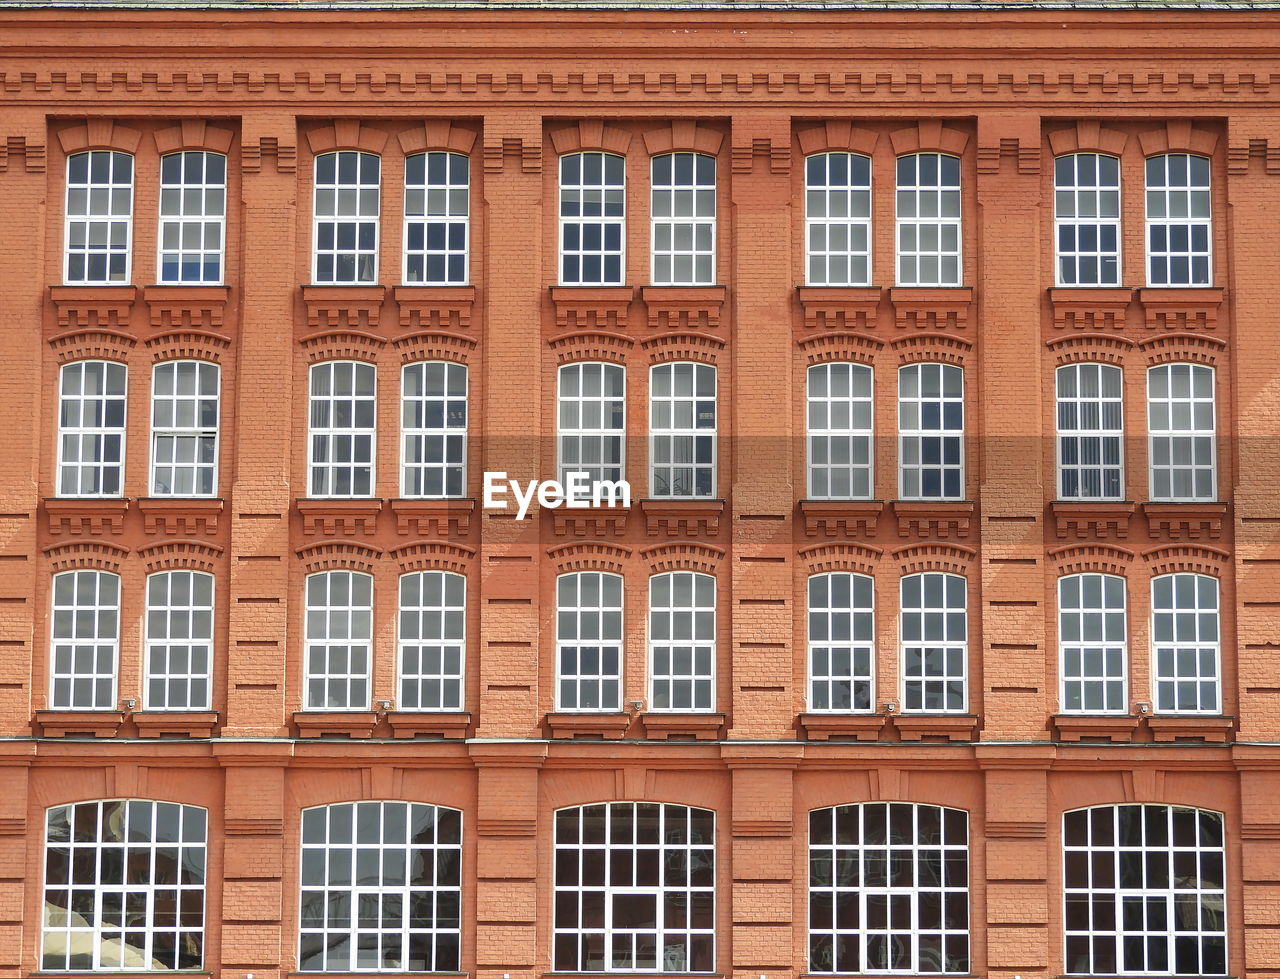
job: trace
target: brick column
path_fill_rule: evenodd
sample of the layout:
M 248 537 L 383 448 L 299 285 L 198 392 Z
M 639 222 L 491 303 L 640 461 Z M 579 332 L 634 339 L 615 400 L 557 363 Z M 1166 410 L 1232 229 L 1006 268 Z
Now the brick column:
M 23 960 L 23 922 L 34 922 L 38 932 L 40 916 L 34 909 L 43 907 L 38 891 L 33 891 L 34 900 L 29 906 L 24 899 L 30 881 L 43 879 L 43 848 L 40 844 L 44 830 L 41 812 L 29 818 L 28 791 L 30 767 L 35 751 L 35 742 L 0 742 L 0 977 L 18 977 L 39 963 Z
M 733 284 L 732 363 L 730 382 L 719 390 L 722 416 L 730 419 L 732 473 L 726 472 L 722 448 L 721 481 L 732 489 L 727 515 L 732 528 L 730 595 L 721 592 L 722 621 L 733 623 L 729 686 L 721 678 L 721 709 L 732 709 L 732 738 L 793 738 L 798 701 L 794 685 L 792 600 L 794 491 L 791 482 L 793 441 L 790 366 L 794 354 L 790 327 L 795 278 L 790 264 L 792 227 L 791 188 L 791 129 L 789 116 L 741 115 L 733 117 L 730 186 L 732 209 L 720 217 L 731 227 L 729 280 Z

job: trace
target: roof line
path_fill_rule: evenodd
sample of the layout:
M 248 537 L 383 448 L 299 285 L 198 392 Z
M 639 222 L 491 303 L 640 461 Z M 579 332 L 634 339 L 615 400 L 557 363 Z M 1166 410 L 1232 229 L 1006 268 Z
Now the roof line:
M 1280 0 L 2 0 L 0 11 L 53 9 L 204 10 L 356 11 L 361 10 L 446 10 L 561 11 L 732 11 L 736 12 L 789 10 L 802 11 L 874 11 L 899 13 L 961 11 L 1131 11 L 1155 9 L 1165 11 L 1280 11 Z

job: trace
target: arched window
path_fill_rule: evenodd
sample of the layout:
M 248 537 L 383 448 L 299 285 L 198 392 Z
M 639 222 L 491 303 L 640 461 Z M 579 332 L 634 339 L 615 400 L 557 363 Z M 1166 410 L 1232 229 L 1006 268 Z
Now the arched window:
M 813 711 L 868 711 L 873 708 L 875 651 L 874 598 L 873 579 L 868 575 L 834 572 L 810 576 L 808 583 L 808 630 L 810 677 L 809 709 Z
M 580 572 L 562 575 L 557 580 L 557 709 L 564 711 L 617 711 L 621 709 L 622 677 L 623 579 L 617 574 L 595 572 Z
M 714 497 L 716 485 L 717 384 L 716 367 L 704 364 L 680 362 L 655 365 L 651 370 L 650 387 L 651 490 L 654 497 L 681 498 Z
M 461 364 L 446 362 L 419 362 L 406 365 L 402 372 L 402 492 L 405 498 L 457 498 L 465 495 L 468 410 L 468 368 Z
M 418 803 L 374 801 L 328 805 L 302 811 L 299 969 L 308 972 L 456 972 L 460 970 L 462 815 L 458 810 Z
M 377 282 L 380 160 L 376 154 L 345 150 L 318 155 L 315 160 L 313 281 L 318 284 L 373 284 Z
M 461 711 L 463 707 L 463 685 L 465 653 L 466 580 L 461 574 L 439 571 L 423 571 L 401 575 L 399 589 L 399 669 L 400 687 L 398 708 L 409 711 Z
M 812 499 L 870 499 L 873 491 L 872 459 L 873 455 L 873 388 L 872 369 L 866 365 L 843 362 L 817 364 L 808 368 L 807 412 L 809 479 L 808 495 Z
M 305 708 L 311 710 L 368 710 L 370 706 L 370 679 L 372 652 L 372 576 L 343 569 L 309 575 L 306 580 L 306 596 Z
M 1119 367 L 1094 363 L 1079 363 L 1057 368 L 1057 435 L 1059 470 L 1059 498 L 1065 500 L 1120 500 L 1123 494 L 1123 373 Z
M 1076 153 L 1055 159 L 1055 214 L 1057 269 L 1057 286 L 1118 287 L 1121 282 L 1120 267 L 1120 175 L 1118 158 L 1096 153 Z
M 697 973 L 715 970 L 715 861 L 714 812 L 672 804 L 616 802 L 563 809 L 555 814 L 554 970 L 561 972 L 638 972 Z
M 871 284 L 871 160 L 868 156 L 845 152 L 829 152 L 809 156 L 806 160 L 806 228 L 807 284 L 818 286 L 867 286 Z
M 564 285 L 623 285 L 625 280 L 625 158 L 615 154 L 594 151 L 568 154 L 560 158 L 560 282 Z
M 126 397 L 126 368 L 124 364 L 105 361 L 80 361 L 63 365 L 60 374 L 58 468 L 58 495 L 65 497 L 116 497 L 122 494 L 125 451 Z
M 964 373 L 961 367 L 937 363 L 917 363 L 899 368 L 899 473 L 900 495 L 903 500 L 958 500 L 964 497 Z
M 652 157 L 651 203 L 652 285 L 714 285 L 716 280 L 716 160 L 712 156 L 689 152 L 677 152 Z
M 873 802 L 814 810 L 810 814 L 809 849 L 810 972 L 863 974 L 872 973 L 938 974 L 969 973 L 968 814 L 962 810 L 922 804 Z
M 404 215 L 405 283 L 417 285 L 465 285 L 468 279 L 469 217 L 469 158 L 462 154 L 440 151 L 408 155 L 405 160 L 405 211 Z
M 649 629 L 651 696 L 650 709 L 662 711 L 712 711 L 715 703 L 716 617 L 715 578 L 711 575 L 685 571 L 654 575 L 650 580 Z
M 134 160 L 130 154 L 108 150 L 91 150 L 68 156 L 67 163 L 64 281 L 68 284 L 85 285 L 128 284 L 131 276 L 131 244 Z
M 1209 158 L 1182 153 L 1171 153 L 1148 158 L 1146 162 L 1146 204 L 1148 271 L 1148 286 L 1212 286 L 1212 245 L 1210 163 Z
M 137 972 L 202 969 L 203 957 L 207 813 L 200 807 L 142 800 L 111 800 L 74 803 L 49 809 L 46 818 L 44 892 L 41 967 L 42 971 Z
M 1070 975 L 1225 975 L 1227 963 L 1224 830 L 1221 813 L 1170 805 L 1130 804 L 1101 806 L 1065 812 L 1063 822 L 1065 914 L 1065 972 Z
M 1216 454 L 1215 373 L 1212 367 L 1196 364 L 1178 363 L 1151 367 L 1148 372 L 1148 428 L 1152 499 L 1163 501 L 1216 501 Z
M 160 175 L 159 245 L 158 267 L 160 283 L 214 285 L 221 284 L 223 275 L 224 228 L 226 208 L 226 157 L 219 153 L 192 150 L 168 154 L 161 158 Z
M 1152 579 L 1152 646 L 1156 712 L 1164 713 L 1221 713 L 1219 593 L 1218 581 L 1210 576 L 1191 573 L 1173 573 Z
M 313 497 L 367 497 L 373 494 L 374 453 L 376 420 L 376 369 L 370 364 L 347 361 L 334 361 L 313 365 L 310 370 L 309 415 L 309 495 Z
M 213 613 L 214 579 L 211 574 L 187 570 L 176 570 L 151 574 L 147 580 L 146 655 L 146 706 L 148 710 L 206 711 L 211 709 L 211 675 L 213 652 Z
M 154 496 L 200 497 L 214 496 L 217 488 L 220 376 L 219 365 L 207 362 L 183 360 L 158 363 L 153 370 L 152 407 L 152 460 L 151 491 Z
M 903 577 L 900 586 L 903 710 L 922 712 L 963 712 L 967 705 L 967 580 L 959 575 L 936 572 L 927 572 Z
M 897 159 L 897 192 L 896 196 L 898 268 L 897 282 L 898 286 L 960 286 L 962 281 L 961 235 L 960 161 L 956 156 L 927 152 L 902 156 Z
M 588 484 L 606 480 L 616 482 L 623 478 L 625 442 L 625 369 L 615 364 L 587 362 L 562 365 L 558 373 L 558 444 L 560 481 L 567 486 L 571 473 L 587 473 Z
M 120 578 L 109 572 L 85 569 L 59 573 L 53 577 L 51 637 L 51 685 L 48 707 L 57 710 L 111 710 L 117 707 L 116 684 L 119 638 Z
M 1127 713 L 1127 628 L 1125 580 L 1115 575 L 1086 573 L 1063 576 L 1059 580 L 1059 641 L 1061 672 L 1061 710 L 1066 713 Z

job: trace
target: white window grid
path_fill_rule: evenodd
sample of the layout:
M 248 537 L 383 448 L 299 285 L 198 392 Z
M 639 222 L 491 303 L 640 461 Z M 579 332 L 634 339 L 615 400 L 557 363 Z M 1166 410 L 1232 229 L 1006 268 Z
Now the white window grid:
M 842 152 L 829 152 L 809 156 L 806 160 L 806 216 L 807 284 L 813 286 L 869 286 L 871 282 L 871 159 L 865 155 Z
M 41 969 L 50 972 L 158 972 L 178 970 L 199 971 L 203 965 L 207 811 L 195 806 L 131 799 L 82 802 L 48 809 L 46 821 Z
M 1121 500 L 1124 492 L 1123 461 L 1123 404 L 1124 382 L 1122 368 L 1098 363 L 1081 363 L 1062 366 L 1056 372 L 1057 447 L 1058 453 L 1058 498 L 1064 500 Z
M 220 367 L 213 363 L 185 360 L 159 363 L 153 369 L 152 402 L 152 458 L 151 491 L 152 496 L 209 497 L 216 495 L 219 424 Z
M 681 362 L 655 365 L 651 370 L 650 403 L 650 442 L 651 495 L 656 498 L 714 498 L 716 488 L 717 376 L 715 367 L 703 364 Z
M 964 713 L 967 707 L 967 580 L 962 576 L 938 572 L 927 572 L 903 577 L 900 583 L 902 678 L 902 711 L 915 713 Z
M 897 191 L 896 196 L 898 264 L 897 285 L 946 287 L 962 285 L 962 268 L 960 162 L 957 157 L 936 153 L 918 153 L 899 157 L 897 161 Z
M 468 409 L 468 369 L 463 364 L 433 361 L 408 364 L 402 370 L 402 463 L 401 492 L 404 497 L 434 499 L 464 497 L 467 488 L 466 472 Z
M 817 712 L 861 712 L 874 710 L 874 682 L 876 646 L 873 579 L 866 575 L 843 572 L 812 575 L 808 581 L 808 634 L 810 674 L 809 710 Z
M 563 365 L 558 372 L 558 470 L 561 483 L 567 483 L 570 473 L 587 473 L 588 483 L 621 480 L 624 474 L 626 413 L 625 394 L 625 368 L 607 363 L 586 362 Z
M 1059 580 L 1059 643 L 1061 670 L 1061 710 L 1065 713 L 1101 714 L 1128 714 L 1127 685 L 1127 624 L 1125 580 L 1118 576 L 1095 573 L 1062 576 Z
M 871 499 L 873 494 L 873 386 L 872 369 L 866 365 L 843 362 L 833 362 L 811 366 L 807 371 L 808 479 L 808 496 L 812 499 Z
M 59 572 L 52 580 L 51 669 L 50 708 L 56 710 L 110 710 L 116 708 L 116 684 L 119 643 L 119 615 L 120 593 L 119 577 L 113 573 L 93 570 Z
M 376 368 L 369 364 L 347 361 L 334 361 L 313 365 L 310 370 L 309 495 L 313 497 L 351 498 L 373 496 L 376 414 Z
M 76 285 L 99 285 L 128 284 L 131 274 L 131 254 L 134 159 L 129 154 L 107 150 L 91 150 L 69 156 L 67 162 L 67 189 L 65 223 L 65 255 L 64 282 Z
M 555 813 L 555 870 L 553 968 L 558 972 L 608 972 L 709 973 L 715 969 L 715 862 L 714 812 L 672 804 L 616 802 L 564 809 Z
M 1216 500 L 1216 461 L 1215 373 L 1213 368 L 1203 365 L 1180 363 L 1155 366 L 1148 371 L 1148 426 L 1151 496 L 1153 500 L 1183 502 Z
M 651 165 L 651 231 L 652 253 L 651 281 L 654 285 L 683 286 L 715 285 L 716 279 L 716 162 L 713 156 L 689 152 L 677 152 L 653 157 Z
M 936 363 L 917 363 L 899 368 L 899 494 L 903 500 L 958 500 L 964 497 L 964 370 L 958 366 Z
M 1208 158 L 1191 154 L 1173 153 L 1150 157 L 1146 161 L 1146 206 L 1148 269 L 1148 285 L 1154 287 L 1207 287 L 1213 285 L 1210 162 Z
M 147 582 L 146 669 L 146 706 L 148 710 L 181 711 L 206 711 L 211 709 L 211 674 L 213 651 L 214 577 L 207 573 L 185 570 L 176 570 L 149 575 Z
M 649 626 L 650 666 L 650 709 L 656 711 L 713 711 L 715 706 L 716 640 L 716 580 L 712 575 L 683 571 L 653 575 L 650 580 Z
M 415 285 L 464 285 L 468 283 L 469 229 L 469 158 L 462 154 L 440 151 L 409 155 L 405 160 L 405 203 L 404 226 L 405 257 L 404 282 Z
M 1119 159 L 1113 156 L 1094 153 L 1076 153 L 1055 159 L 1055 234 L 1057 286 L 1118 287 L 1121 283 L 1120 208 L 1121 197 Z
M 127 371 L 123 364 L 105 361 L 80 361 L 64 365 L 60 372 L 58 463 L 58 495 L 65 497 L 117 497 L 122 494 L 126 441 Z
M 809 823 L 809 862 L 810 972 L 821 974 L 967 974 L 969 970 L 968 814 L 961 810 L 921 804 L 875 802 L 812 810 Z
M 557 709 L 564 711 L 616 711 L 621 710 L 623 638 L 623 579 L 614 573 L 580 572 L 560 576 L 557 580 Z
M 623 285 L 625 280 L 625 157 L 600 151 L 568 154 L 560 158 L 560 282 L 564 285 Z
M 306 580 L 306 614 L 305 710 L 364 711 L 370 708 L 370 681 L 372 650 L 372 577 L 367 574 L 342 570 L 310 574 Z
M 423 571 L 402 575 L 399 584 L 399 709 L 406 711 L 462 711 L 464 697 L 466 579 L 461 574 L 439 571 Z
M 306 972 L 454 973 L 461 969 L 462 812 L 444 807 L 396 801 L 366 801 L 309 808 L 302 811 L 300 890 L 299 971 Z
M 1155 577 L 1152 581 L 1152 650 L 1156 713 L 1221 714 L 1219 589 L 1217 580 L 1210 576 L 1191 573 L 1176 573 Z
M 322 154 L 315 158 L 315 176 L 313 233 L 314 249 L 313 281 L 318 284 L 373 284 L 377 282 L 380 172 L 380 158 L 375 154 L 344 150 Z
M 1166 975 L 1211 976 L 1227 974 L 1227 956 L 1224 831 L 1221 813 L 1179 806 L 1132 804 L 1102 806 L 1063 813 L 1064 889 L 1064 972 L 1069 975 Z
M 226 204 L 226 158 L 223 154 L 203 151 L 183 151 L 162 156 L 160 168 L 159 250 L 158 258 L 160 283 L 217 285 L 222 283 Z

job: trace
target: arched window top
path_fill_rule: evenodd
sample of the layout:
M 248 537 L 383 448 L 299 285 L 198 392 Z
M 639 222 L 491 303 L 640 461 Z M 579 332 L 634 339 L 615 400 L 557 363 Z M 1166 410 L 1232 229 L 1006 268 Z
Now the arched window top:
M 899 189 L 928 188 L 958 188 L 960 184 L 960 158 L 950 154 L 935 152 L 919 152 L 900 155 L 897 160 L 897 183 Z

